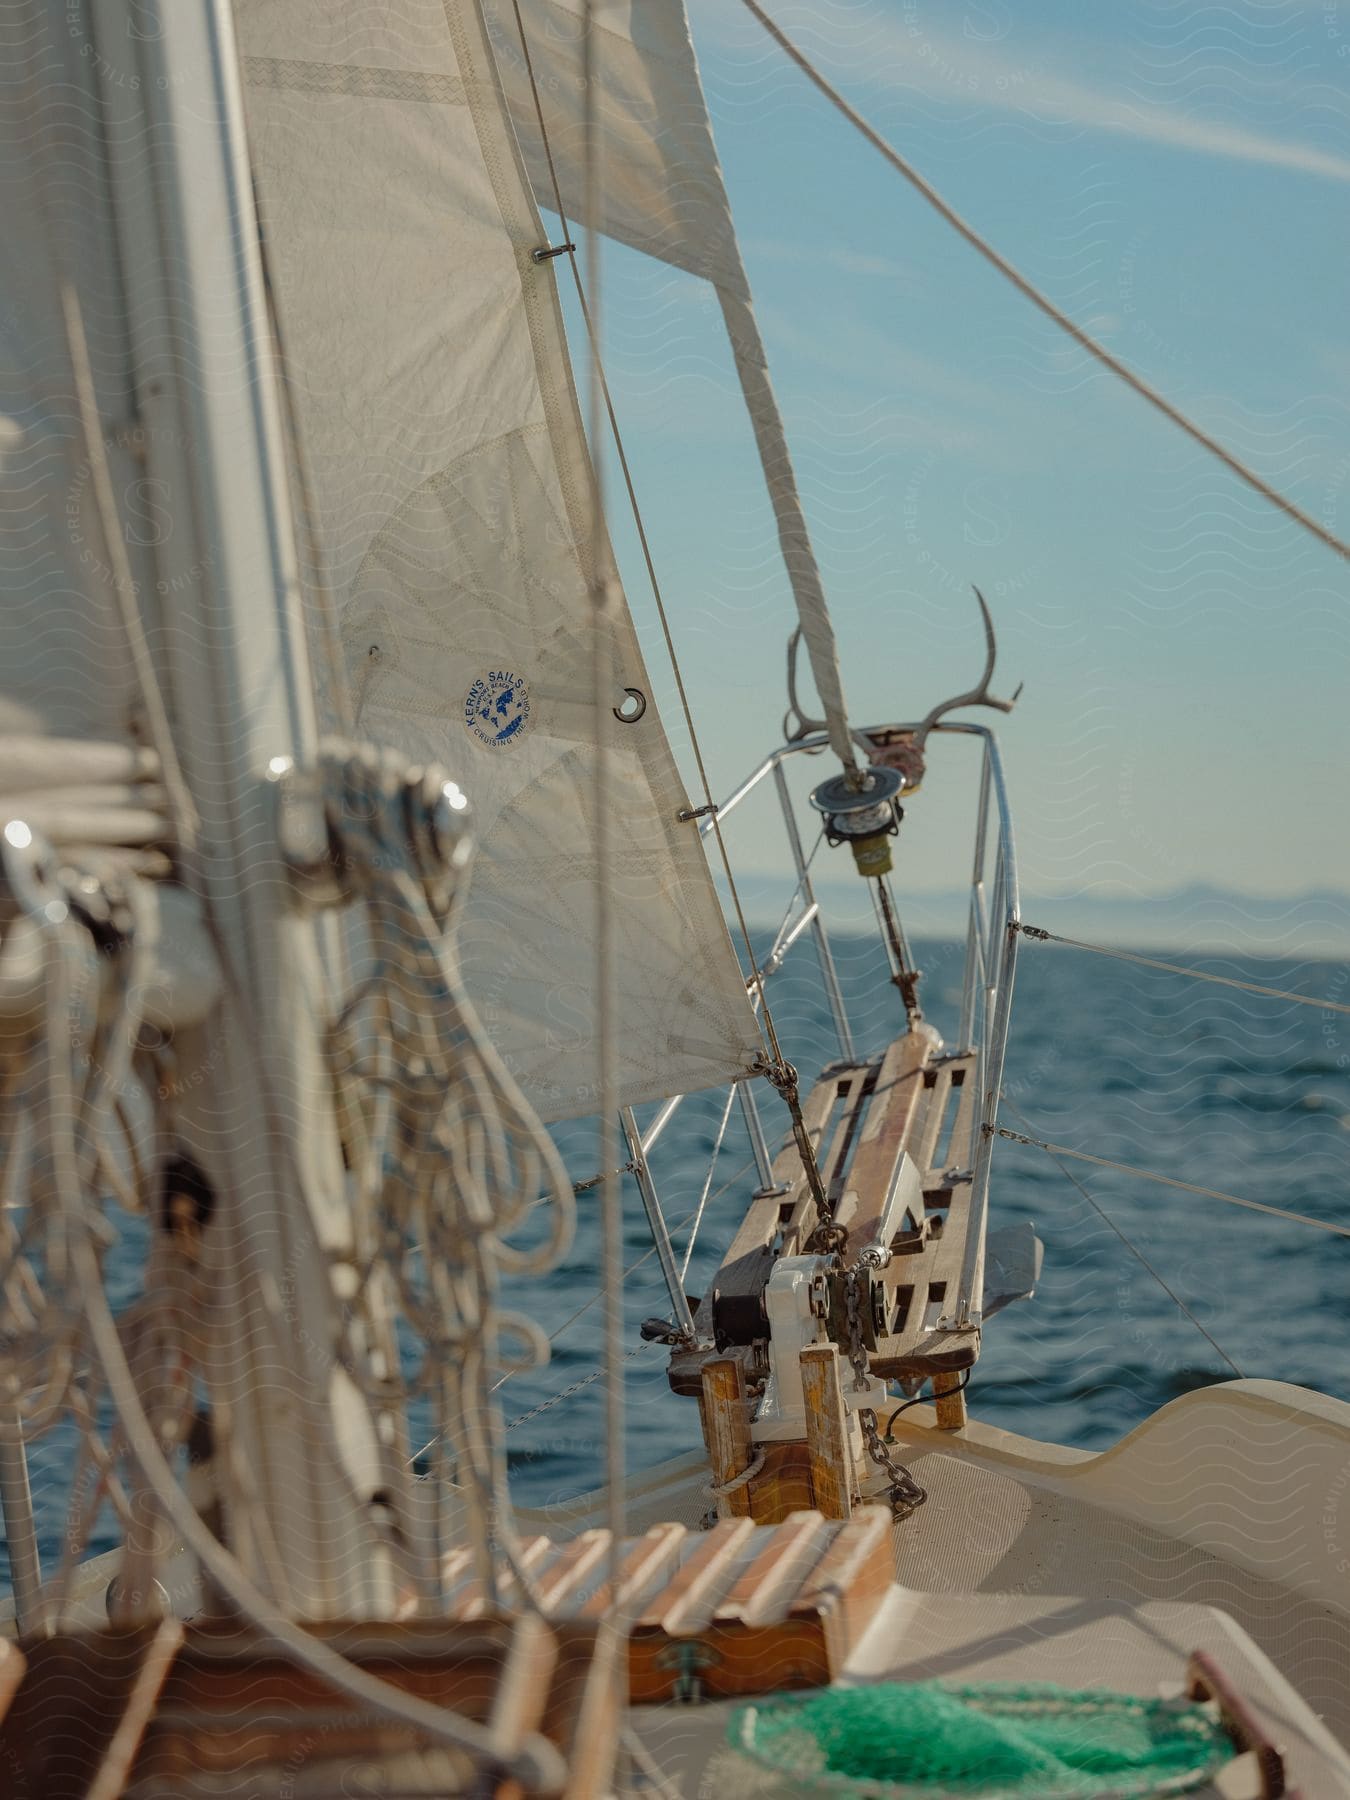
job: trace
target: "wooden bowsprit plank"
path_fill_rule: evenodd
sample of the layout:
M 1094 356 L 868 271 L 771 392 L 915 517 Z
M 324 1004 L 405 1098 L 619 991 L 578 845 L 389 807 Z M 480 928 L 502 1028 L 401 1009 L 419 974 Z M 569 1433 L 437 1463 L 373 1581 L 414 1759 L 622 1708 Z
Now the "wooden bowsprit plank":
M 977 1087 L 977 1058 L 969 1055 L 932 1062 L 923 1072 L 924 1096 L 913 1112 L 906 1148 L 922 1172 L 926 1217 L 925 1230 L 893 1240 L 894 1257 L 880 1278 L 885 1293 L 884 1322 L 869 1360 L 873 1373 L 886 1379 L 932 1377 L 950 1396 L 954 1385 L 948 1378 L 970 1367 L 979 1355 L 980 1335 L 976 1328 L 938 1333 L 933 1328 L 957 1294 L 966 1247 L 970 1170 L 955 1171 L 948 1165 L 961 1161 L 967 1151 Z M 942 1425 L 951 1429 L 964 1423 L 964 1401 L 948 1397 L 940 1407 Z
M 981 1339 L 977 1328 L 938 1332 L 935 1324 L 956 1300 L 969 1225 L 969 1170 L 955 1167 L 966 1159 L 978 1095 L 978 1060 L 974 1054 L 943 1055 L 936 1035 L 923 1025 L 894 1040 L 880 1060 L 829 1069 L 808 1095 L 803 1112 L 838 1223 L 848 1232 L 845 1264 L 873 1245 L 891 1255 L 874 1277 L 873 1304 L 862 1321 L 873 1374 L 883 1378 L 931 1378 L 938 1382 L 941 1424 L 951 1429 L 964 1423 L 964 1404 L 951 1380 L 975 1362 Z M 775 1162 L 775 1174 L 789 1186 L 786 1196 L 762 1195 L 753 1202 L 695 1319 L 703 1343 L 673 1352 L 668 1375 L 675 1392 L 698 1394 L 716 1483 L 744 1470 L 748 1454 L 734 1410 L 749 1373 L 763 1372 L 757 1345 L 769 1336 L 764 1294 L 780 1256 L 799 1254 L 816 1211 L 791 1141 Z M 841 1436 L 826 1386 L 814 1398 L 806 1440 L 781 1440 L 764 1446 L 765 1464 L 754 1479 L 719 1503 L 719 1510 L 773 1524 L 809 1503 L 846 1517 L 853 1484 L 852 1458 L 835 1447 Z M 847 1352 L 841 1336 L 842 1278 L 833 1279 L 830 1335 Z M 701 1372 L 721 1357 L 725 1380 L 705 1391 Z M 731 1358 L 750 1359 L 739 1373 L 726 1367 Z M 711 1333 L 721 1352 L 706 1344 Z
M 922 1141 L 915 1158 L 924 1174 L 924 1189 L 943 1187 L 948 1171 L 969 1168 L 972 1148 L 971 1132 L 978 1089 L 976 1055 L 946 1058 L 929 1073 L 934 1083 L 932 1099 L 931 1133 Z
M 978 1357 L 980 1337 L 978 1329 L 936 1332 L 936 1320 L 948 1309 L 957 1292 L 966 1245 L 966 1203 L 969 1193 L 968 1183 L 955 1186 L 945 1223 L 915 1254 L 896 1257 L 885 1274 L 890 1310 L 887 1331 L 878 1335 L 877 1347 L 869 1359 L 873 1374 L 888 1379 L 950 1373 L 969 1368 Z
M 903 1158 L 914 1137 L 926 1096 L 925 1071 L 938 1050 L 938 1041 L 929 1029 L 921 1028 L 893 1041 L 885 1055 L 847 1176 L 847 1191 L 835 1219 L 849 1230 L 849 1255 L 878 1238 L 884 1212 Z

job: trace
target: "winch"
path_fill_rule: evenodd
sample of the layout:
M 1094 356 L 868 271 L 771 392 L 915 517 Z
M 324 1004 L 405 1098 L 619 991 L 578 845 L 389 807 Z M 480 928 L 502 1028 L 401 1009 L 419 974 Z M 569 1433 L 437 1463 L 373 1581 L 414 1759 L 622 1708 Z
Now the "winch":
M 847 842 L 859 873 L 869 879 L 889 873 L 893 866 L 889 839 L 897 834 L 903 811 L 896 798 L 906 785 L 904 775 L 897 769 L 870 764 L 866 769 L 840 774 L 820 784 L 810 793 L 810 802 L 824 817 L 824 832 L 831 847 Z

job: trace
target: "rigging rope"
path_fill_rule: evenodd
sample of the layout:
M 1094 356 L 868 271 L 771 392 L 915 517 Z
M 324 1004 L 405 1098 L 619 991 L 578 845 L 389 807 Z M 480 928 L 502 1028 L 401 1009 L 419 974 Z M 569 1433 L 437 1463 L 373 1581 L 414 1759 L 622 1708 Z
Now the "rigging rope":
M 686 1278 L 709 1197 L 713 1179 L 727 1129 L 737 1087 L 733 1083 L 729 1090 L 711 1155 L 710 1161 L 679 1273 L 681 1287 Z
M 282 329 L 271 268 L 269 239 L 262 195 L 256 177 L 252 184 L 252 197 L 257 230 L 257 245 L 267 319 L 276 359 L 278 390 L 298 502 L 299 521 L 309 562 L 309 587 L 317 603 L 319 633 L 335 730 L 344 735 L 355 735 L 359 720 L 343 650 L 336 601 L 318 536 L 318 509 L 308 450 L 300 429 L 299 408 Z M 370 674 L 364 673 L 361 699 L 363 705 Z
M 590 1385 L 605 1372 L 602 1365 L 525 1413 L 509 1421 L 504 1428 L 509 1431 Z M 548 1343 L 553 1343 L 600 1300 L 603 1290 L 598 1289 L 584 1303 L 548 1336 Z M 755 1166 L 753 1157 L 743 1163 L 710 1198 L 713 1203 L 719 1199 L 745 1174 Z M 654 1244 L 623 1271 L 625 1280 L 655 1254 L 658 1247 Z M 507 1370 L 493 1385 L 491 1392 L 495 1392 L 523 1369 L 516 1367 Z M 414 1464 L 441 1440 L 439 1432 L 410 1459 Z M 626 1361 L 647 1349 L 663 1347 L 656 1343 L 644 1341 L 627 1352 Z M 680 1230 L 695 1216 L 691 1212 L 675 1223 L 674 1230 Z
M 83 1332 L 106 1389 L 131 1464 L 188 1549 L 261 1639 L 357 1704 L 480 1758 L 490 1767 L 514 1767 L 524 1781 L 561 1784 L 567 1773 L 555 1748 L 538 1733 L 525 1735 L 518 1748 L 505 1753 L 492 1731 L 448 1708 L 409 1693 L 358 1666 L 280 1611 L 273 1599 L 256 1586 L 232 1551 L 211 1533 L 170 1465 L 158 1430 L 147 1413 L 105 1290 L 98 1245 L 106 1239 L 96 1202 L 97 1144 L 109 1113 L 103 1102 L 121 1063 L 99 1070 L 81 1093 L 77 1085 L 78 1049 L 72 1038 L 69 999 L 63 984 L 79 935 L 67 911 L 58 918 L 47 907 L 40 918 L 46 936 L 45 1067 L 51 1103 L 46 1116 L 45 1173 L 54 1214 L 59 1220 L 58 1265 L 64 1267 L 78 1302 Z M 128 1054 L 139 1025 L 145 982 L 127 965 L 115 993 L 113 1039 Z M 132 881 L 124 894 L 133 915 L 132 962 L 151 938 L 149 895 Z
M 598 335 L 575 254 L 567 256 L 589 345 L 595 391 L 602 396 L 676 687 L 702 793 L 759 1001 L 759 1013 L 773 1066 L 789 1079 L 771 1082 L 783 1096 L 792 1120 L 794 1136 L 813 1197 L 822 1218 L 829 1208 L 813 1147 L 804 1125 L 794 1069 L 783 1056 L 767 997 L 763 973 L 753 948 L 745 914 L 721 827 L 649 540 L 599 348 Z M 563 238 L 570 244 L 571 230 L 544 117 L 543 107 L 519 0 L 511 1 Z M 592 424 L 592 462 L 598 465 L 600 431 Z M 600 216 L 588 198 L 587 215 L 593 222 Z M 599 225 L 589 227 L 592 240 L 596 237 Z
M 114 493 L 109 462 L 103 435 L 82 312 L 76 288 L 68 277 L 61 277 L 60 297 L 79 420 L 95 503 L 95 510 L 125 639 L 135 673 L 149 735 L 159 759 L 160 772 L 179 850 L 188 853 L 195 845 L 201 820 L 179 762 L 172 731 L 148 642 Z
M 1065 1156 L 1183 1191 L 1219 1200 L 1239 1207 L 1306 1225 L 1334 1235 L 1350 1238 L 1350 1228 L 1282 1208 L 1254 1201 L 1083 1152 L 1073 1148 L 1051 1143 L 1001 1127 L 986 1125 L 983 1130 L 1006 1140 L 1041 1149 L 1055 1156 Z
M 1350 561 L 1350 545 L 1285 496 L 1187 416 L 1076 323 L 993 248 L 841 94 L 755 0 L 741 0 L 749 12 L 825 98 L 980 256 L 1093 358 L 1267 501 L 1345 560 Z
M 1032 941 L 1056 943 L 1146 967 L 1228 987 L 1266 997 L 1276 998 L 1326 1011 L 1350 1014 L 1350 1004 L 1295 993 L 1184 966 L 1126 951 L 1065 937 L 1045 929 L 1016 922 L 1013 928 Z
M 617 1065 L 615 1050 L 616 988 L 613 958 L 613 823 L 610 816 L 612 693 L 615 677 L 614 641 L 609 627 L 618 585 L 606 523 L 602 437 L 608 390 L 601 363 L 601 241 L 596 221 L 602 173 L 596 70 L 596 0 L 582 0 L 583 155 L 585 204 L 590 225 L 586 238 L 587 275 L 595 312 L 595 325 L 589 336 L 588 427 L 593 452 L 589 459 L 591 505 L 589 559 L 594 619 L 591 668 L 596 755 L 593 791 L 595 808 L 594 839 L 598 877 L 596 903 L 596 1088 L 602 1272 L 604 1311 L 606 1520 L 609 1531 L 608 1562 L 611 1601 L 606 1616 L 621 1622 L 622 1542 L 626 1520 L 624 1432 L 622 1251 L 623 1229 L 621 1187 L 612 1167 L 616 1161 Z
M 1049 1150 L 1051 1160 L 1098 1216 L 1141 1264 L 1185 1316 L 1205 1338 L 1220 1357 L 1233 1371 L 1236 1378 L 1243 1379 L 1243 1371 L 1157 1270 L 1053 1150 Z M 1018 1106 L 1004 1093 L 1001 1097 L 1002 1104 L 1007 1107 L 1029 1128 L 1030 1122 Z

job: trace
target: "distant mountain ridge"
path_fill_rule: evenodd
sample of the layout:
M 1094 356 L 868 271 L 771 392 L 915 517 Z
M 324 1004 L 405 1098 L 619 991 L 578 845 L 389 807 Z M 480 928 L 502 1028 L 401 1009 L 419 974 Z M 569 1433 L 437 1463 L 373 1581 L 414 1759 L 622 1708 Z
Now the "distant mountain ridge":
M 1288 897 L 1241 894 L 1198 882 L 1159 896 L 1023 892 L 1021 910 L 1025 923 L 1114 948 L 1230 953 L 1247 956 L 1310 957 L 1350 960 L 1350 894 L 1321 888 Z M 963 934 L 967 896 L 958 892 L 906 894 L 902 883 L 896 883 L 906 928 L 912 937 L 957 937 Z M 829 879 L 816 884 L 817 896 L 836 929 L 860 928 L 870 923 L 871 908 L 862 884 Z M 785 882 L 738 878 L 749 917 L 757 926 L 776 925 L 789 888 Z

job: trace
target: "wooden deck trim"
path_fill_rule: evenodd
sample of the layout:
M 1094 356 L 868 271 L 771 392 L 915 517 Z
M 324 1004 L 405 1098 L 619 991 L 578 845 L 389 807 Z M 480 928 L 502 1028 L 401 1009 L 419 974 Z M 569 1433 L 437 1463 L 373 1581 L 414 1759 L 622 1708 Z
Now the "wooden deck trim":
M 734 1358 L 713 1358 L 702 1365 L 703 1402 L 702 1415 L 713 1485 L 718 1488 L 739 1479 L 752 1464 L 753 1452 L 742 1362 Z M 748 1483 L 743 1484 L 716 1498 L 719 1518 L 751 1517 L 751 1498 Z
M 856 1480 L 848 1419 L 845 1410 L 840 1373 L 840 1355 L 836 1344 L 830 1343 L 802 1349 L 799 1359 L 805 1404 L 806 1434 L 814 1506 L 827 1518 L 846 1521 L 852 1515 L 852 1496 Z

